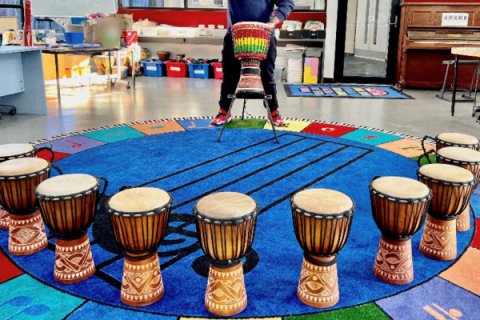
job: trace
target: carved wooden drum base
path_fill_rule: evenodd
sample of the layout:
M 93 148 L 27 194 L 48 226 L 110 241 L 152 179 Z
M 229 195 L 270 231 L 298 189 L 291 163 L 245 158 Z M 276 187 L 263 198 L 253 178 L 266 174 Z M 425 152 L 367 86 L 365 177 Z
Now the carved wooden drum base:
M 148 306 L 160 300 L 164 294 L 164 289 L 157 252 L 154 255 L 146 259 L 137 261 L 128 259 L 128 257 L 125 257 L 124 262 L 124 270 L 121 291 L 121 301 L 126 304 L 132 306 Z
M 323 262 L 326 264 L 333 263 L 330 265 L 322 266 L 311 263 L 304 258 L 297 291 L 297 295 L 300 301 L 309 306 L 317 308 L 325 308 L 330 307 L 338 303 L 339 299 L 339 291 L 338 284 L 336 258 L 334 257 L 330 257 L 328 258 L 317 258 L 318 260 Z
M 427 215 L 424 232 L 423 232 L 420 244 L 420 251 L 427 257 L 437 260 L 451 260 L 455 259 L 457 255 L 456 226 L 456 220 L 442 220 L 434 218 L 431 215 Z
M 387 283 L 402 285 L 412 282 L 414 278 L 413 267 L 411 240 L 392 240 L 382 236 L 380 242 L 374 267 L 374 274 L 381 280 Z
M 247 305 L 247 298 L 243 270 L 243 265 L 241 262 L 234 266 L 227 268 L 221 268 L 210 265 L 207 288 L 205 298 L 205 306 L 208 311 L 216 315 L 223 316 L 229 316 L 237 314 L 243 311 Z
M 92 276 L 95 272 L 95 267 L 91 251 L 89 239 L 87 233 L 79 239 L 67 241 L 58 239 L 56 241 L 56 249 L 54 273 L 55 280 L 60 283 L 69 284 L 80 282 Z
M 9 236 L 8 243 L 10 254 L 21 256 L 36 253 L 46 248 L 48 243 L 42 218 L 38 210 L 30 215 L 22 216 L 10 215 Z
M 470 205 L 468 205 L 466 209 L 459 215 L 457 216 L 456 223 L 456 231 L 459 232 L 465 232 L 470 230 Z
M 0 229 L 4 230 L 8 230 L 9 228 L 9 222 L 10 220 L 9 213 L 6 211 L 0 206 Z
M 247 59 L 245 60 L 241 60 L 242 67 L 241 68 L 241 75 L 237 87 L 236 94 L 235 92 L 237 98 L 263 98 L 265 95 L 263 84 L 261 78 L 260 60 L 252 59 Z

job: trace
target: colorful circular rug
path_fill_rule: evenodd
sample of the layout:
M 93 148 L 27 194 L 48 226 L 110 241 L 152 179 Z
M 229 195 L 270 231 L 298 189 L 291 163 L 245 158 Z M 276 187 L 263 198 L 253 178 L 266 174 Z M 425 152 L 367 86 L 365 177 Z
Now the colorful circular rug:
M 51 235 L 49 248 L 34 255 L 23 257 L 7 255 L 7 232 L 0 231 L 0 311 L 1 319 L 121 319 L 137 317 L 144 319 L 195 319 L 213 317 L 204 309 L 204 297 L 207 281 L 208 261 L 198 245 L 192 208 L 202 196 L 217 191 L 237 191 L 253 196 L 261 209 L 253 245 L 244 260 L 245 278 L 248 297 L 248 308 L 235 318 L 294 319 L 471 319 L 477 317 L 480 306 L 480 236 L 474 234 L 480 220 L 475 219 L 470 231 L 458 234 L 458 260 L 449 262 L 430 260 L 418 252 L 421 229 L 412 240 L 415 279 L 411 284 L 400 286 L 383 283 L 374 276 L 372 271 L 380 235 L 371 215 L 368 185 L 375 176 L 394 175 L 416 178 L 417 158 L 422 152 L 419 140 L 413 137 L 367 128 L 337 123 L 312 122 L 298 119 L 287 121 L 288 127 L 277 130 L 281 144 L 275 144 L 270 126 L 262 119 L 234 120 L 224 134 L 222 142 L 217 144 L 218 128 L 210 127 L 208 117 L 153 121 L 107 127 L 64 135 L 38 142 L 38 146 L 51 146 L 55 152 L 56 164 L 66 173 L 86 173 L 107 178 L 110 183 L 106 194 L 112 196 L 123 186 L 150 186 L 168 190 L 174 199 L 167 235 L 159 249 L 165 292 L 163 299 L 148 307 L 134 308 L 121 304 L 119 293 L 123 268 L 123 254 L 114 241 L 106 212 L 99 210 L 89 233 L 97 271 L 94 276 L 79 284 L 63 285 L 53 280 L 54 239 Z M 296 191 L 313 187 L 330 188 L 344 192 L 354 200 L 356 209 L 348 242 L 338 255 L 340 302 L 334 307 L 323 310 L 314 309 L 298 302 L 296 292 L 303 254 L 294 236 L 289 200 Z M 480 195 L 478 191 L 472 198 L 472 220 L 480 210 Z

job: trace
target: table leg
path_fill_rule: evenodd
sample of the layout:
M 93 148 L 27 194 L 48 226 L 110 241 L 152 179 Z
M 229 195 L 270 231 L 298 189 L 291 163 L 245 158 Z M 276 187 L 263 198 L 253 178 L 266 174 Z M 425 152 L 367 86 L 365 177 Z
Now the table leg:
M 112 73 L 113 71 L 111 61 L 111 51 L 108 51 L 108 57 L 109 69 L 108 80 L 110 83 L 110 87 L 113 87 Z
M 451 101 L 451 115 L 454 116 L 455 110 L 456 97 L 458 72 L 458 67 L 459 63 L 458 62 L 459 60 L 458 55 L 455 55 L 455 56 L 454 77 L 453 82 L 452 103 Z
M 57 92 L 58 106 L 61 107 L 61 93 L 60 78 L 58 60 L 58 54 L 54 54 L 54 58 L 56 74 Z

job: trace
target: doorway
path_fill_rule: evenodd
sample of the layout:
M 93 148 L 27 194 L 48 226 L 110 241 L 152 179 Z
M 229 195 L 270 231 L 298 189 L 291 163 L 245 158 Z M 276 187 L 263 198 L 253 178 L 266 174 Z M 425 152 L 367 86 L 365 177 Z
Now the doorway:
M 395 80 L 395 72 L 399 32 L 400 0 L 340 0 L 338 11 L 335 68 L 335 82 L 376 83 L 394 84 Z

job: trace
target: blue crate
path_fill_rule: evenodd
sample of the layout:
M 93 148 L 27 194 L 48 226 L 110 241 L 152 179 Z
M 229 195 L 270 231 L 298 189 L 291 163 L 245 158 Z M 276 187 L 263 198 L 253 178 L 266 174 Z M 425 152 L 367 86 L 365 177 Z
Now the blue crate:
M 82 32 L 65 32 L 64 34 L 66 42 L 69 44 L 82 44 L 84 41 L 84 33 Z
M 195 64 L 191 63 L 190 65 L 189 63 L 189 73 L 191 78 L 197 78 L 208 79 L 210 76 L 210 64 Z
M 162 77 L 166 76 L 165 64 L 161 61 L 153 60 L 143 60 L 142 62 L 144 70 L 144 75 L 150 77 Z

